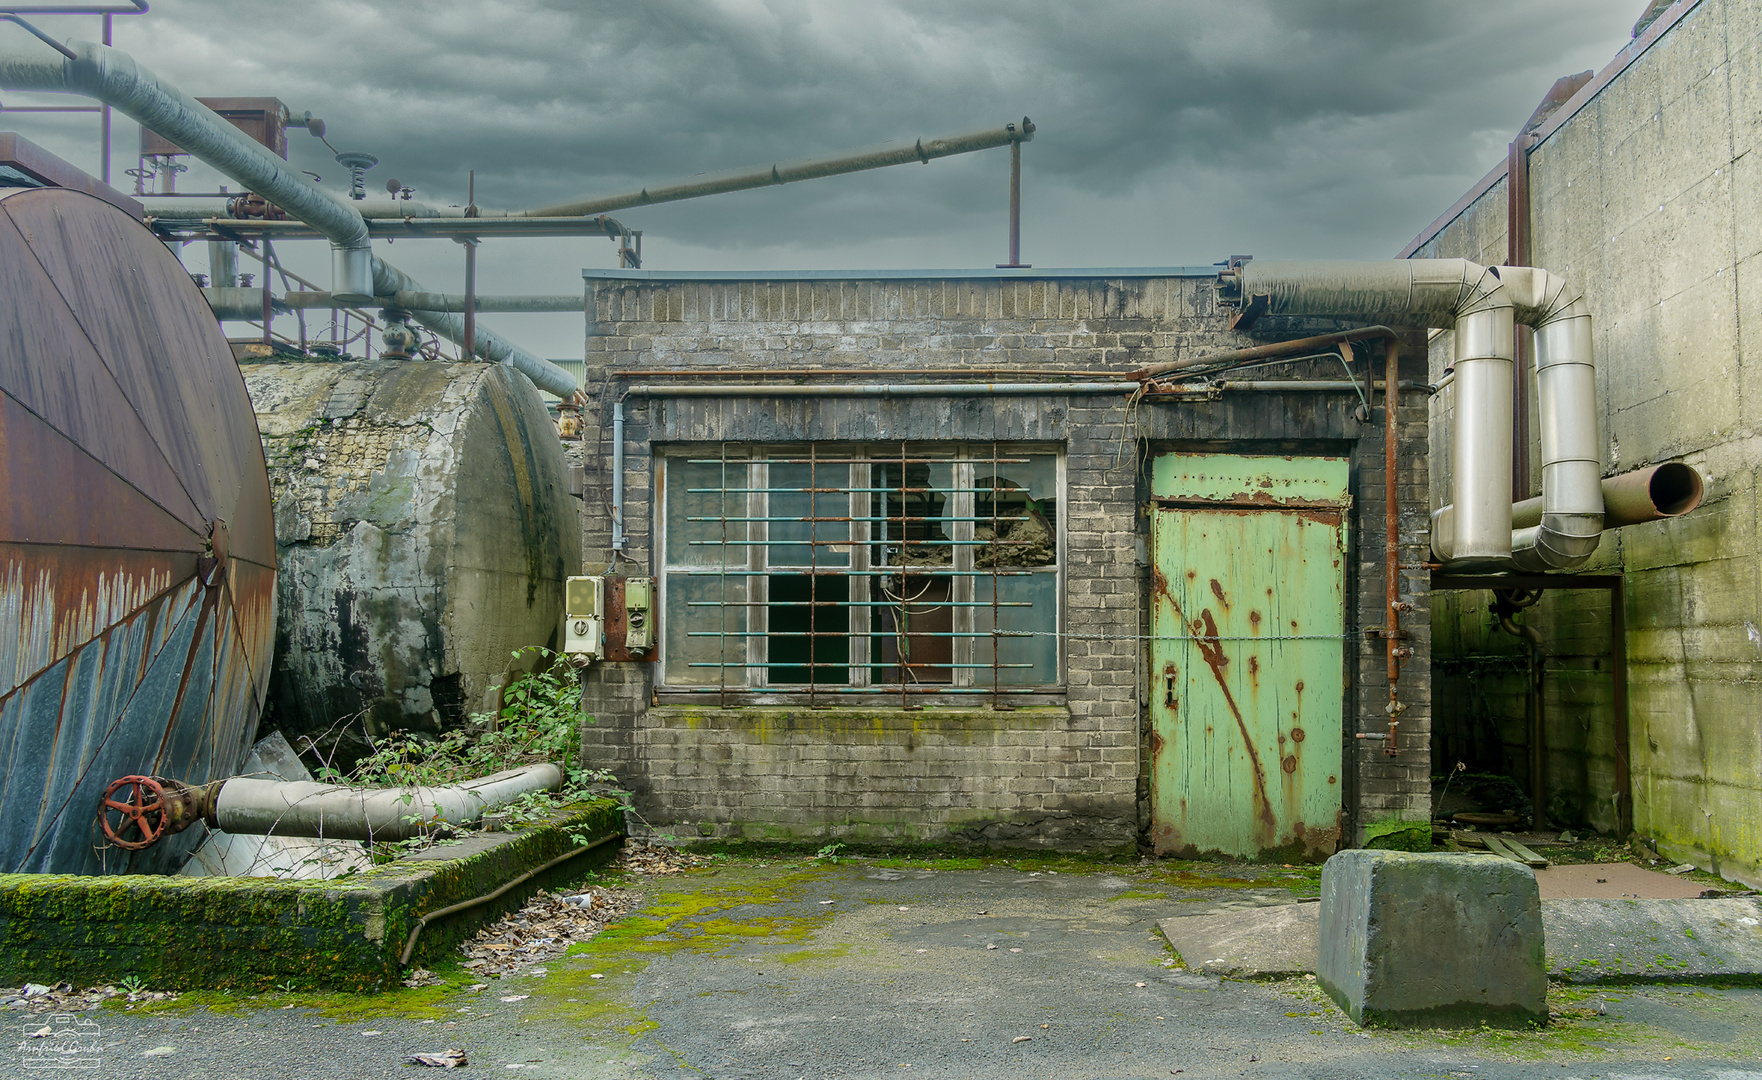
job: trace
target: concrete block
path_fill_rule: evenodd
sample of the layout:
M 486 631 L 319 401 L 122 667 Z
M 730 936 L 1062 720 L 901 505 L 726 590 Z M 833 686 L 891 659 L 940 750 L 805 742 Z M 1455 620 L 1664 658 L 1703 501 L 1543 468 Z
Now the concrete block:
M 1325 991 L 1359 1024 L 1395 1027 L 1522 1026 L 1547 1023 L 1545 956 L 1539 892 L 1533 872 L 1520 864 L 1490 857 L 1354 850 L 1332 855 L 1323 868 L 1317 977 Z
M 1171 917 L 1157 923 L 1165 937 L 1191 970 L 1238 978 L 1249 978 L 1300 974 L 1313 971 L 1316 967 L 1319 904 L 1299 903 Z

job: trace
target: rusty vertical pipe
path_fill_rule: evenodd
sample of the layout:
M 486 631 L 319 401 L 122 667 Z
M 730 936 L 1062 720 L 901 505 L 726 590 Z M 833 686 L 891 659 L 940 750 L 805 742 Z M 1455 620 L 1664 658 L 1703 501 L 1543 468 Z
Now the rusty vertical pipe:
M 1398 754 L 1398 717 L 1401 710 L 1398 694 L 1400 667 L 1399 619 L 1401 608 L 1400 587 L 1399 482 L 1398 410 L 1399 406 L 1399 339 L 1392 335 L 1385 339 L 1385 585 L 1387 628 L 1385 639 L 1389 701 L 1388 709 L 1389 727 L 1383 750 L 1389 757 Z
M 1514 326 L 1513 359 L 1512 497 L 1515 502 L 1525 499 L 1531 495 L 1530 453 L 1530 383 L 1534 373 L 1533 332 L 1524 325 Z M 1529 160 L 1532 138 L 1526 129 L 1509 144 L 1507 173 L 1508 233 L 1507 265 L 1521 267 L 1531 266 L 1531 226 L 1529 180 Z
M 261 286 L 262 343 L 273 350 L 272 320 L 273 316 L 271 284 L 271 268 L 273 257 L 271 242 L 266 235 L 262 238 L 263 250 L 263 258 Z

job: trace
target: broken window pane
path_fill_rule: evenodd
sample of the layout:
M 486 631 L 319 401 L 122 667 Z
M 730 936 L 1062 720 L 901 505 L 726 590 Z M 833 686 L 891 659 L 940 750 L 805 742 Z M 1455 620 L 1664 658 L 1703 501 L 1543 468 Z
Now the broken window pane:
M 1057 526 L 1056 469 L 1054 455 L 1022 455 L 1028 460 L 1021 463 L 1006 461 L 995 463 L 981 459 L 975 462 L 974 536 L 976 568 L 1054 566 L 1057 561 Z
M 765 676 L 770 684 L 844 684 L 849 682 L 850 641 L 848 605 L 852 579 L 842 576 L 791 574 L 774 574 L 768 578 L 767 627 L 768 665 Z

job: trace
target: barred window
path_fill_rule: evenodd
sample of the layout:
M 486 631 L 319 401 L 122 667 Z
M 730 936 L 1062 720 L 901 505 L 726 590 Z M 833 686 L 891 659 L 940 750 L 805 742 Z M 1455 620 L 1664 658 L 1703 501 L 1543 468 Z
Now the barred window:
M 1060 684 L 1061 458 L 1055 453 L 1005 446 L 817 445 L 688 448 L 663 456 L 660 492 L 663 690 L 684 693 L 798 694 L 855 701 L 862 695 L 993 695 L 1048 692 Z

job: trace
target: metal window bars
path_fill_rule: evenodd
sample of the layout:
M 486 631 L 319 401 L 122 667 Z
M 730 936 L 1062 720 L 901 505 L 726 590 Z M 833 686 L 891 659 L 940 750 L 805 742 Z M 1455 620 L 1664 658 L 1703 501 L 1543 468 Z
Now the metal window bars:
M 821 448 L 733 457 L 725 443 L 716 457 L 674 457 L 668 462 L 715 468 L 716 486 L 670 488 L 694 508 L 715 507 L 716 513 L 678 513 L 669 501 L 663 524 L 685 535 L 663 546 L 716 551 L 714 564 L 702 558 L 666 559 L 668 578 L 717 578 L 716 598 L 687 599 L 681 606 L 695 616 L 716 612 L 715 623 L 693 617 L 683 638 L 716 639 L 716 659 L 686 659 L 686 668 L 714 670 L 722 705 L 731 689 L 804 690 L 811 708 L 824 696 L 894 692 L 880 680 L 891 674 L 903 708 L 916 708 L 914 694 L 990 695 L 993 708 L 1006 708 L 1005 693 L 1037 692 L 1056 680 L 1058 537 L 1048 513 L 1056 515 L 1057 489 L 1053 454 L 1005 456 L 995 442 L 988 451 L 913 452 L 906 442 L 894 452 L 863 454 L 847 448 L 822 456 Z M 1003 579 L 1053 575 L 1052 603 L 1006 598 Z M 1053 662 L 1005 662 L 1004 640 L 1039 636 L 1051 642 Z M 1043 475 L 1038 493 L 1004 477 L 1004 467 Z M 1031 630 L 1005 627 L 1005 609 L 1026 609 Z M 1005 682 L 1005 672 L 1036 673 L 1042 678 Z M 990 628 L 979 629 L 975 616 L 989 608 Z M 989 598 L 979 598 L 977 585 L 988 579 Z M 988 641 L 989 661 L 975 654 Z

